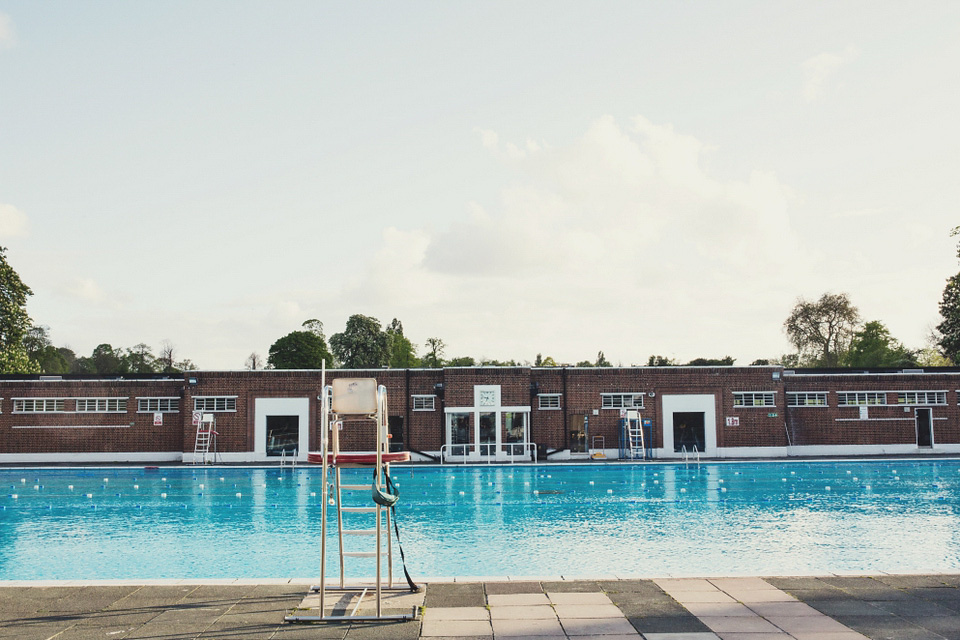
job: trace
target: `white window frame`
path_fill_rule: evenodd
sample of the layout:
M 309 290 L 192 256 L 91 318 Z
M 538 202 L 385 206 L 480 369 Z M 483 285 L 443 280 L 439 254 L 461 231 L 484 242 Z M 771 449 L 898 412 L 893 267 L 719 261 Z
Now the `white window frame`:
M 897 391 L 897 402 L 899 405 L 922 406 L 943 406 L 947 405 L 946 390 L 940 391 Z
M 824 408 L 828 406 L 828 396 L 829 392 L 825 391 L 805 391 L 803 392 L 786 392 L 788 407 L 809 407 Z
M 776 391 L 742 391 L 738 392 L 733 392 L 735 408 L 765 408 L 776 407 Z
M 411 396 L 412 402 L 412 411 L 417 412 L 427 412 L 436 410 L 436 395 L 430 394 L 416 394 Z
M 127 413 L 128 397 L 79 397 L 74 399 L 75 403 L 75 412 L 80 413 Z
M 837 391 L 837 407 L 876 406 L 887 406 L 887 392 L 881 391 Z
M 226 412 L 236 412 L 236 401 L 238 396 L 194 396 L 194 411 L 200 411 L 205 413 Z
M 615 393 L 601 393 L 601 409 L 629 409 L 644 408 L 644 393 L 640 392 L 617 392 Z
M 34 397 L 30 398 L 13 398 L 13 413 L 29 414 L 30 413 L 65 413 L 65 404 L 66 398 Z
M 179 413 L 179 407 L 180 397 L 138 397 L 138 413 Z
M 538 410 L 562 410 L 562 393 L 543 393 L 538 395 Z

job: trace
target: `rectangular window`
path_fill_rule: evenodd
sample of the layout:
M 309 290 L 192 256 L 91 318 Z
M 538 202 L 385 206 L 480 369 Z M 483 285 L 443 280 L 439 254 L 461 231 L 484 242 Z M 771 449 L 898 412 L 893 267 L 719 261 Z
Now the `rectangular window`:
M 903 405 L 946 405 L 946 391 L 904 391 L 902 392 L 897 392 L 897 403 Z
M 601 393 L 601 408 L 606 409 L 635 408 L 643 408 L 644 393 Z
M 435 395 L 412 395 L 413 407 L 413 411 L 435 411 Z
M 127 411 L 127 398 L 76 398 L 76 412 L 93 413 L 121 413 Z
M 179 412 L 179 398 L 173 397 L 138 397 L 138 412 L 143 413 L 172 413 Z
M 885 392 L 837 392 L 838 406 L 883 406 L 887 404 Z
M 194 397 L 194 411 L 213 412 L 229 412 L 236 411 L 236 396 L 222 397 L 209 397 Z
M 13 401 L 13 413 L 31 413 L 62 412 L 65 410 L 65 399 L 61 398 L 15 398 Z
M 557 410 L 561 409 L 561 398 L 562 394 L 538 394 L 539 404 L 539 409 L 544 410 Z
M 787 392 L 787 406 L 802 406 L 827 407 L 827 392 Z
M 775 398 L 775 392 L 734 392 L 734 407 L 771 407 L 776 405 Z

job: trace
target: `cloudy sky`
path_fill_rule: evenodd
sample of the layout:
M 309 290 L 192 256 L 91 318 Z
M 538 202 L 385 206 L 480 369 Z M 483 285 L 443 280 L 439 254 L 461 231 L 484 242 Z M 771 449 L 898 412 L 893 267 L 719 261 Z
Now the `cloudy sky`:
M 651 353 L 686 359 L 732 355 L 740 365 L 789 351 L 781 324 L 798 298 L 846 291 L 867 319 L 881 320 L 908 346 L 923 347 L 947 277 L 959 269 L 950 229 L 960 223 L 960 178 L 960 2 L 512 2 L 0 2 L 0 245 L 34 293 L 27 308 L 36 322 L 50 326 L 53 341 L 86 356 L 99 342 L 125 346 L 169 340 L 203 369 L 239 369 L 253 350 L 265 356 L 271 343 L 310 317 L 322 320 L 330 336 L 355 312 L 401 322 L 415 344 L 435 335 L 447 343 L 446 355 L 531 360 L 539 353 L 564 361 L 594 360 L 599 349 L 615 364 L 643 363 Z

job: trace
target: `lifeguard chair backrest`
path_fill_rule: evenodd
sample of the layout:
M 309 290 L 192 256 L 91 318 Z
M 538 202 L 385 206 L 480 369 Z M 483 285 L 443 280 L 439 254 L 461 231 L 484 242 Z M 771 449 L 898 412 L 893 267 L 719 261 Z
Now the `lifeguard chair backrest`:
M 341 415 L 369 415 L 376 414 L 378 409 L 377 392 L 377 380 L 368 378 L 337 378 L 332 381 L 332 412 Z

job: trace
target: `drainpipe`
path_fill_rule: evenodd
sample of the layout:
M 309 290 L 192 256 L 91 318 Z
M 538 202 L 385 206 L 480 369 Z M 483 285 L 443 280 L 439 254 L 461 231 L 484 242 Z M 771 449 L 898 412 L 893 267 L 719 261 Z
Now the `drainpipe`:
M 568 416 L 568 403 L 569 401 L 567 387 L 567 367 L 564 367 L 562 371 L 563 393 L 563 423 L 562 427 L 563 439 L 564 444 L 563 449 L 569 449 Z
M 410 413 L 411 397 L 409 392 L 410 376 L 410 368 L 405 368 L 405 408 L 404 427 L 406 430 L 406 436 L 405 445 L 408 450 L 411 449 L 410 440 L 412 433 L 410 422 Z

